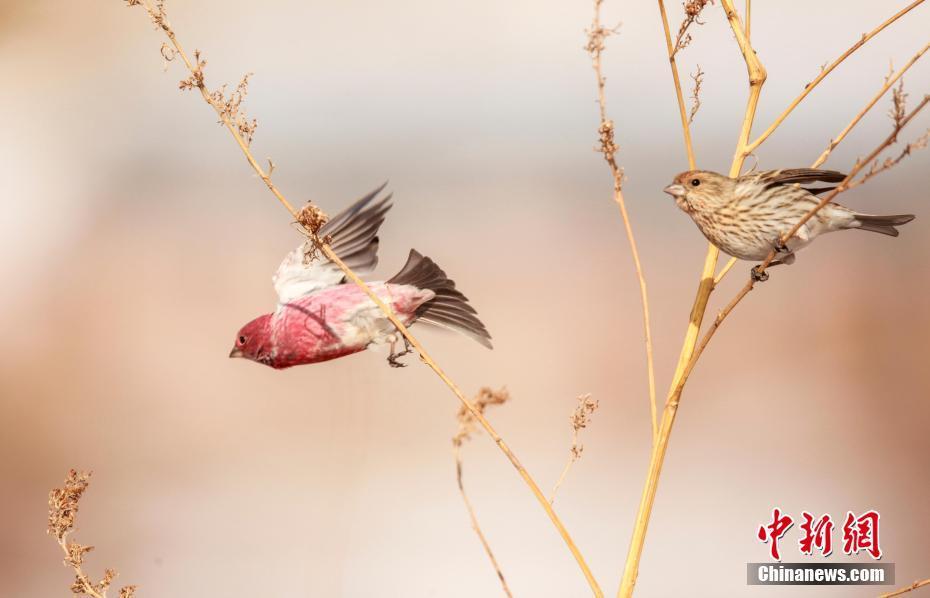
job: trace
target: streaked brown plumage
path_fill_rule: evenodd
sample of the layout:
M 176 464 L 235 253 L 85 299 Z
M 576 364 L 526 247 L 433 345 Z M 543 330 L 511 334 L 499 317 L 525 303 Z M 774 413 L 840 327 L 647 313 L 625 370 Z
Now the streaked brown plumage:
M 830 185 L 817 188 L 805 188 L 800 185 L 818 182 L 838 183 L 846 177 L 837 171 L 806 169 L 753 172 L 733 179 L 714 172 L 697 170 L 680 173 L 664 191 L 673 196 L 678 206 L 690 215 L 707 239 L 725 253 L 742 260 L 764 260 L 782 235 L 786 233 L 820 201 L 816 194 L 834 189 Z M 895 227 L 914 220 L 914 215 L 877 216 L 857 213 L 836 203 L 829 203 L 799 229 L 788 242 L 775 263 L 790 263 L 794 261 L 794 253 L 821 234 L 846 229 L 862 229 L 893 236 L 899 235 Z

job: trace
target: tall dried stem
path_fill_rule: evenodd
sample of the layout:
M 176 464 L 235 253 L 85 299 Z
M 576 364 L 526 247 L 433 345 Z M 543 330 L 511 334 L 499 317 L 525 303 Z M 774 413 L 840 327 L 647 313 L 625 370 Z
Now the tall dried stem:
M 392 311 L 334 252 L 331 247 L 312 230 L 305 230 L 306 234 L 329 260 L 342 270 L 346 277 L 366 294 L 384 314 L 417 352 L 422 360 L 446 385 L 481 425 L 517 471 L 556 528 L 578 565 L 595 596 L 602 596 L 602 592 L 580 551 L 538 485 L 497 432 L 460 389 L 445 373 Z M 191 83 L 199 89 L 205 101 L 213 107 L 221 121 L 242 151 L 248 162 L 276 198 L 296 220 L 298 213 L 274 184 L 250 151 L 248 144 L 227 114 L 213 102 L 205 83 L 201 62 L 192 62 L 184 51 L 165 15 L 163 2 L 158 2 L 153 6 L 149 0 L 125 0 L 129 6 L 142 5 L 152 18 L 155 25 L 165 33 L 173 49 L 181 58 L 191 75 Z
M 647 477 L 644 486 L 618 595 L 623 598 L 633 595 L 648 526 L 671 433 L 677 413 L 681 393 L 678 389 L 693 354 L 708 301 L 714 285 L 714 273 L 719 252 L 716 247 L 710 244 L 685 339 L 669 393 L 663 410 L 658 439 L 653 445 Z M 766 79 L 766 72 L 746 37 L 744 28 L 730 0 L 721 0 L 721 4 L 734 34 L 747 67 L 749 83 L 749 96 L 730 173 L 732 177 L 739 173 L 746 155 L 745 149 L 751 130 L 762 87 Z
M 653 351 L 648 294 L 647 286 L 633 230 L 622 190 L 623 172 L 616 162 L 616 153 L 618 149 L 614 135 L 615 131 L 613 122 L 607 115 L 605 87 L 601 58 L 605 39 L 613 30 L 603 27 L 600 20 L 600 10 L 603 0 L 594 0 L 594 14 L 592 23 L 588 33 L 588 42 L 586 49 L 591 57 L 596 78 L 600 123 L 599 130 L 600 151 L 609 167 L 613 180 L 613 197 L 621 213 L 639 285 L 643 320 L 649 400 L 652 428 L 652 438 L 654 443 L 657 436 L 657 410 Z
M 473 530 L 476 534 L 496 574 L 506 596 L 512 598 L 512 593 L 495 555 L 480 525 L 473 505 L 464 485 L 463 462 L 461 452 L 463 444 L 470 439 L 474 429 L 474 418 L 464 406 L 459 409 L 457 416 L 459 427 L 452 439 L 454 460 L 456 465 L 456 482 L 470 519 Z M 473 402 L 479 412 L 483 413 L 489 406 L 506 404 L 510 397 L 509 392 L 504 388 L 496 391 L 486 387 L 480 390 Z
M 663 0 L 658 0 L 659 7 L 667 46 L 667 52 L 673 80 L 679 112 L 684 140 L 684 144 L 689 165 L 689 169 L 692 170 L 696 168 L 695 158 L 690 131 L 690 123 L 687 109 L 680 81 L 680 77 L 675 57 L 676 51 L 669 26 L 667 12 L 665 8 Z

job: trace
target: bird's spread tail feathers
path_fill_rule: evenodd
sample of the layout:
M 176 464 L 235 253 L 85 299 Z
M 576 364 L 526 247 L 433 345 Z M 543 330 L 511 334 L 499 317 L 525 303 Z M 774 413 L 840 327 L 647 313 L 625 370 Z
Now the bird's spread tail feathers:
M 412 249 L 405 265 L 388 283 L 400 285 L 410 285 L 422 289 L 429 289 L 435 293 L 435 297 L 424 303 L 417 309 L 416 319 L 455 330 L 472 338 L 488 348 L 492 348 L 490 335 L 484 325 L 477 317 L 477 313 L 462 293 L 455 288 L 455 284 L 435 262 Z
M 863 214 L 856 214 L 855 217 L 859 229 L 880 233 L 896 237 L 900 234 L 896 227 L 907 223 L 915 219 L 915 214 L 878 216 Z

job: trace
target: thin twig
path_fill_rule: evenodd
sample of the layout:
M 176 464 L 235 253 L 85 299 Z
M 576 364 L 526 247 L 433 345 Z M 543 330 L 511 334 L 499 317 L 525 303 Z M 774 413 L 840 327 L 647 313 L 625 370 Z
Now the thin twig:
M 693 123 L 694 119 L 698 112 L 701 106 L 700 95 L 701 89 L 703 82 L 704 73 L 699 65 L 697 65 L 697 70 L 695 74 L 690 75 L 694 83 L 691 98 L 693 101 L 690 111 L 688 120 L 689 124 Z
M 714 0 L 686 0 L 683 4 L 683 8 L 685 12 L 685 17 L 680 26 L 675 42 L 672 54 L 674 55 L 689 45 L 692 40 L 692 36 L 688 31 L 692 24 L 704 25 L 700 18 L 700 14 L 708 3 L 712 3 Z
M 603 0 L 594 0 L 594 14 L 592 23 L 588 33 L 588 42 L 585 48 L 592 58 L 592 65 L 596 75 L 597 97 L 600 118 L 599 129 L 600 151 L 609 167 L 613 178 L 613 197 L 620 210 L 639 284 L 642 309 L 649 398 L 652 427 L 652 438 L 654 442 L 657 434 L 657 414 L 653 347 L 647 286 L 629 215 L 627 211 L 622 190 L 623 172 L 616 162 L 616 153 L 618 148 L 615 142 L 613 121 L 607 116 L 605 88 L 605 79 L 602 73 L 601 56 L 605 46 L 605 39 L 616 30 L 603 27 L 600 20 L 600 10 Z
M 464 487 L 463 474 L 463 463 L 461 455 L 461 448 L 465 441 L 469 440 L 474 430 L 475 421 L 470 412 L 464 406 L 459 409 L 457 416 L 459 427 L 452 439 L 454 457 L 456 465 L 456 480 L 459 491 L 468 512 L 472 527 L 479 539 L 492 565 L 506 595 L 512 598 L 512 594 L 499 564 L 482 529 L 479 524 L 474 507 Z M 505 387 L 495 392 L 489 388 L 482 388 L 474 400 L 474 404 L 477 410 L 483 413 L 489 405 L 504 405 L 511 398 Z
M 874 106 L 878 101 L 904 74 L 909 69 L 930 49 L 930 42 L 922 48 L 898 71 L 887 77 L 883 85 L 878 91 L 863 108 L 837 136 L 836 138 L 832 139 L 825 150 L 812 164 L 811 168 L 817 168 L 826 162 L 832 152 L 845 138 L 849 133 Z
M 685 148 L 690 170 L 696 169 L 696 164 L 691 135 L 687 110 L 680 82 L 680 78 L 675 57 L 675 47 L 672 41 L 668 20 L 667 12 L 665 8 L 663 0 L 658 0 L 658 4 L 660 11 L 667 49 L 667 53 L 672 75 L 683 135 Z
M 572 465 L 582 457 L 584 446 L 580 442 L 580 432 L 587 427 L 593 414 L 599 408 L 599 402 L 591 398 L 591 394 L 585 394 L 577 397 L 577 404 L 571 415 L 570 419 L 572 426 L 572 441 L 569 458 L 551 492 L 549 500 L 552 504 Z
M 715 277 L 713 283 L 715 287 L 719 284 L 722 279 L 726 276 L 738 260 L 732 256 L 721 270 Z
M 925 586 L 930 585 L 930 578 L 922 580 L 916 581 L 910 585 L 899 589 L 895 591 L 881 595 L 880 598 L 891 598 L 905 594 Z
M 692 309 L 688 327 L 668 397 L 663 410 L 657 441 L 653 445 L 649 467 L 639 506 L 621 583 L 618 593 L 619 598 L 630 598 L 634 590 L 648 526 L 671 433 L 677 412 L 681 392 L 674 390 L 679 388 L 694 351 L 709 298 L 714 286 L 714 276 L 719 250 L 710 243 Z M 766 79 L 766 71 L 746 38 L 744 28 L 730 0 L 720 1 L 746 64 L 749 84 L 749 96 L 730 172 L 732 177 L 738 175 L 748 154 L 745 150 L 754 119 L 762 87 Z
M 752 152 L 767 139 L 813 89 L 842 62 L 880 32 L 913 9 L 923 3 L 925 0 L 916 0 L 890 17 L 870 32 L 862 35 L 860 39 L 829 65 L 825 66 L 813 81 L 807 84 L 804 89 L 759 137 L 747 145 L 744 150 L 747 155 Z
M 745 0 L 745 35 L 747 40 L 750 40 L 751 18 L 751 0 Z
M 601 596 L 602 592 L 582 555 L 562 522 L 535 481 L 487 420 L 477 411 L 472 403 L 429 355 L 420 343 L 398 319 L 390 308 L 333 252 L 332 248 L 316 235 L 315 231 L 305 230 L 307 235 L 327 258 L 341 270 L 351 282 L 357 285 L 378 307 L 418 353 L 421 359 L 447 386 L 465 407 L 470 411 L 521 476 L 557 530 L 582 571 L 594 595 Z M 126 0 L 129 5 L 143 5 L 155 23 L 165 34 L 191 74 L 205 101 L 213 107 L 225 127 L 237 143 L 250 165 L 277 199 L 294 218 L 298 219 L 298 213 L 272 182 L 270 177 L 257 162 L 239 131 L 223 112 L 214 104 L 203 80 L 203 71 L 200 65 L 195 66 L 184 52 L 166 18 L 162 1 L 153 7 L 148 0 Z

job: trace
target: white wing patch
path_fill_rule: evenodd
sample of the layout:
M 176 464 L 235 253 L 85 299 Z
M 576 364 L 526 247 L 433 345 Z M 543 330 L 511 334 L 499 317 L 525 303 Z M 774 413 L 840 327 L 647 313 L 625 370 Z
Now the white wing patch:
M 335 216 L 319 230 L 319 237 L 329 239 L 330 247 L 349 267 L 360 274 L 372 271 L 378 263 L 378 231 L 387 211 L 391 208 L 391 194 L 374 201 L 385 185 L 383 185 L 357 201 L 345 210 Z M 280 305 L 342 283 L 345 277 L 339 268 L 319 252 L 310 252 L 312 242 L 308 240 L 286 255 L 272 279 Z M 311 253 L 316 253 L 315 259 L 309 260 L 307 256 Z
M 284 304 L 314 292 L 341 283 L 343 276 L 341 270 L 331 262 L 323 257 L 318 256 L 313 262 L 308 263 L 306 258 L 309 240 L 288 254 L 280 264 L 272 279 L 279 303 Z

